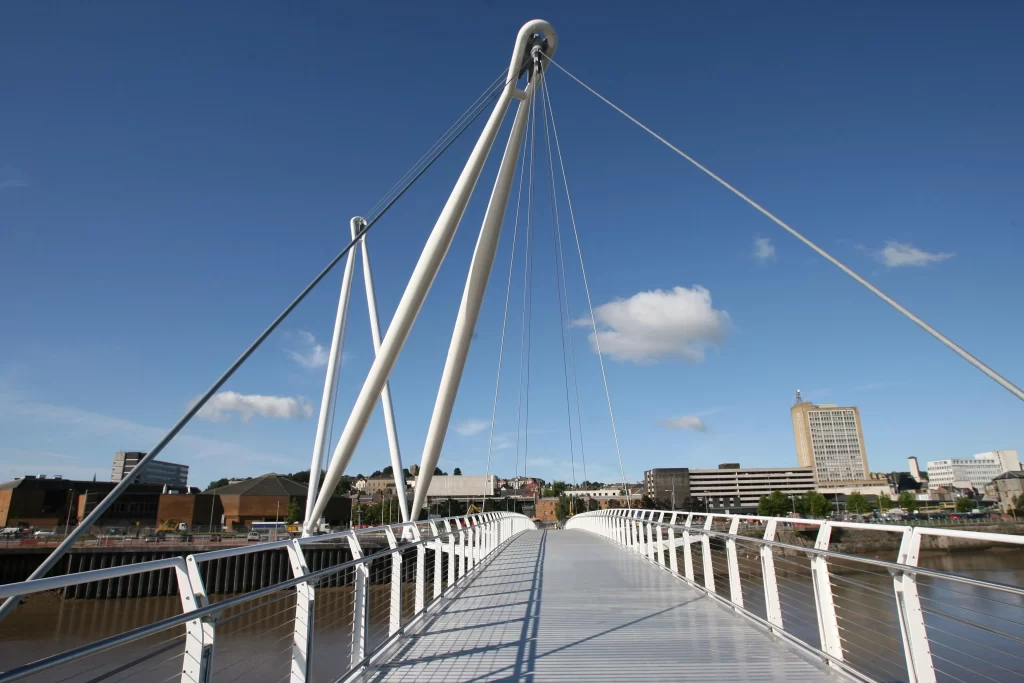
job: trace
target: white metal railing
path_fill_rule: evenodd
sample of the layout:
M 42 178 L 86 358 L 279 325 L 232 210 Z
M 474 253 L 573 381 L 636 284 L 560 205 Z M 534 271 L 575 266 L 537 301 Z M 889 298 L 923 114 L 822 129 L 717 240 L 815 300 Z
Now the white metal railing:
M 568 521 L 565 528 L 589 531 L 614 541 L 786 639 L 809 651 L 829 665 L 860 680 L 924 682 L 985 680 L 1024 681 L 1024 591 L 1022 587 L 919 566 L 923 538 L 934 536 L 1024 547 L 1024 537 L 962 530 L 805 519 L 646 510 L 608 510 L 578 514 Z M 892 560 L 854 555 L 829 550 L 836 530 L 885 532 L 899 535 L 899 546 Z M 814 538 L 813 548 L 778 540 L 783 529 Z
M 0 586 L 0 599 L 17 595 L 25 596 L 87 583 L 173 570 L 183 613 L 1 672 L 0 681 L 13 681 L 49 672 L 61 680 L 144 680 L 192 683 L 239 679 L 258 669 L 260 680 L 311 681 L 318 655 L 326 656 L 331 681 L 354 678 L 392 649 L 395 642 L 510 538 L 536 526 L 525 515 L 502 511 L 368 528 L 318 536 L 249 545 L 38 579 Z M 218 559 L 246 563 L 286 557 L 291 579 L 212 602 L 202 570 Z M 307 564 L 304 548 L 335 544 L 350 551 L 352 560 L 312 571 Z M 366 555 L 363 548 L 369 537 L 384 538 L 388 547 Z M 337 633 L 345 633 L 345 657 L 339 657 Z M 323 648 L 317 648 L 317 633 L 332 636 Z M 282 636 L 271 642 L 266 634 L 280 630 Z M 406 587 L 412 588 L 411 601 L 406 599 Z

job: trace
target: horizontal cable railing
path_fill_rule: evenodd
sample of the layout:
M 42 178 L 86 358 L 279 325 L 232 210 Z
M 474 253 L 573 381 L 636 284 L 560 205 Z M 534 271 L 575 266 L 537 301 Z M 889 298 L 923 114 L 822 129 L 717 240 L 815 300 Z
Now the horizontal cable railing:
M 1024 588 L 1017 585 L 920 566 L 922 541 L 965 542 L 1024 548 L 1024 536 L 921 526 L 888 525 L 807 519 L 642 510 L 608 510 L 578 514 L 565 525 L 604 536 L 664 569 L 838 669 L 859 680 L 928 683 L 943 681 L 1024 681 Z M 829 549 L 836 535 L 869 531 L 896 535 L 898 546 L 890 559 L 861 556 Z M 814 541 L 811 547 L 778 540 L 784 534 Z
M 124 632 L 109 634 L 99 629 L 98 640 L 10 667 L 0 674 L 0 681 L 38 680 L 98 682 L 128 680 L 199 682 L 244 680 L 308 682 L 333 681 L 357 675 L 391 649 L 396 640 L 510 538 L 536 526 L 529 518 L 516 513 L 495 512 L 367 528 L 299 539 L 273 541 L 61 575 L 0 586 L 0 599 L 16 595 L 27 596 L 116 581 L 140 581 L 170 572 L 176 585 L 180 613 L 158 618 Z M 332 546 L 344 551 L 349 560 L 310 568 L 307 557 L 343 558 L 341 553 L 312 554 Z M 209 585 L 221 584 L 224 597 L 213 601 Z M 17 624 L 18 610 L 9 619 Z M 370 545 L 384 547 L 370 553 Z

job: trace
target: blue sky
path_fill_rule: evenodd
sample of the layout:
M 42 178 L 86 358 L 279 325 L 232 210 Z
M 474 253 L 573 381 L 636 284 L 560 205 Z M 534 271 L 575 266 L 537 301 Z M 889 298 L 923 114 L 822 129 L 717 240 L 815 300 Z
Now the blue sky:
M 101 5 L 7 4 L 0 18 L 0 478 L 40 473 L 107 478 L 113 450 L 146 450 L 346 241 L 349 216 L 366 212 L 507 63 L 518 26 L 539 15 L 560 31 L 559 62 L 786 220 L 1018 384 L 1023 381 L 1020 260 L 1024 214 L 1024 94 L 1018 86 L 1024 8 L 1015 3 L 988 4 L 983 12 L 961 3 L 795 3 L 559 4 L 555 9 L 482 3 L 427 8 L 419 4 L 108 3 Z M 788 410 L 796 387 L 813 401 L 860 405 L 871 470 L 903 469 L 907 455 L 923 460 L 1024 446 L 1018 401 L 556 70 L 549 79 L 593 297 L 608 336 L 606 363 L 628 478 L 652 466 L 792 465 L 796 457 Z M 222 412 L 192 423 L 163 457 L 192 465 L 192 481 L 308 468 L 323 377 L 315 345 L 328 346 L 341 274 L 339 267 L 225 387 L 246 398 L 219 398 Z M 503 141 L 499 142 L 391 381 L 406 464 L 418 461 L 470 256 Z M 546 185 L 542 174 L 538 186 L 529 474 L 571 478 Z M 512 231 L 510 213 L 440 465 L 483 472 Z M 467 135 L 388 215 L 370 236 L 382 321 L 388 322 L 425 239 L 473 142 Z M 611 480 L 618 471 L 597 361 L 584 326 L 573 327 L 589 478 Z M 522 283 L 516 275 L 492 471 L 513 475 Z M 372 359 L 362 288 L 357 276 L 335 427 L 338 431 Z M 348 472 L 369 472 L 389 462 L 378 409 Z M 577 259 L 567 251 L 572 318 L 587 314 Z M 577 440 L 576 479 L 583 479 Z

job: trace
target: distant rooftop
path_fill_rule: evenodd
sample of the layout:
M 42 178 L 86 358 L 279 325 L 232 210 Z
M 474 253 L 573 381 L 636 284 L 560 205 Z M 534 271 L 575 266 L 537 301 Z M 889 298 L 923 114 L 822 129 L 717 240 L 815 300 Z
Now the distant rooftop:
M 278 474 L 270 473 L 265 475 L 209 490 L 220 495 L 275 496 L 306 496 L 308 487 Z

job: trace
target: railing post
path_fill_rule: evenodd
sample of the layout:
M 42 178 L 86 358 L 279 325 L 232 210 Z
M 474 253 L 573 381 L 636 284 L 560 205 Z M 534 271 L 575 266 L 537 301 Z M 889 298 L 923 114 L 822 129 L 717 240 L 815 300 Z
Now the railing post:
M 448 571 L 448 585 L 445 593 L 452 591 L 457 579 L 457 568 L 458 564 L 457 559 L 455 541 L 456 537 L 453 531 L 450 519 L 445 519 L 444 522 L 448 535 L 448 550 L 449 554 Z
M 693 513 L 688 513 L 686 518 L 683 535 L 684 549 L 684 567 L 685 577 L 690 583 L 695 583 L 695 577 L 692 553 L 691 544 L 692 543 L 689 531 L 692 523 Z
M 186 623 L 186 641 L 180 681 L 184 683 L 208 683 L 212 680 L 215 633 L 215 621 L 210 617 L 192 620 Z M 194 555 L 186 556 L 186 572 L 182 572 L 179 568 L 175 568 L 179 595 L 184 612 L 190 612 L 209 605 L 209 601 L 199 568 Z
M 661 512 L 658 517 L 656 531 L 656 537 L 655 556 L 657 564 L 662 567 L 664 566 L 663 537 L 662 524 L 664 520 L 665 513 Z
M 650 510 L 645 515 L 646 520 L 645 539 L 645 553 L 648 560 L 652 562 L 654 561 L 654 546 L 653 521 L 656 511 Z
M 424 544 L 418 543 L 416 550 L 416 568 L 415 583 L 414 614 L 418 615 L 424 610 L 425 604 L 425 571 L 426 549 Z M 422 540 L 418 525 L 414 520 L 409 526 L 411 530 L 414 541 L 418 542 Z
M 669 565 L 672 572 L 678 575 L 679 571 L 678 566 L 678 561 L 676 552 L 675 533 L 674 529 L 678 515 L 676 512 L 672 512 L 670 516 L 668 532 L 668 541 Z
M 729 574 L 730 590 L 730 598 L 733 604 L 741 608 L 743 607 L 743 599 L 738 562 L 737 541 L 733 538 L 728 538 L 726 544 L 727 565 Z M 729 531 L 730 536 L 734 536 L 738 534 L 740 518 L 734 515 L 731 520 Z
M 840 661 L 844 659 L 838 624 L 832 592 L 827 560 L 824 556 L 816 555 L 811 560 L 818 626 L 822 650 L 833 659 Z M 821 526 L 815 542 L 815 549 L 822 550 L 828 550 L 830 541 L 831 523 L 826 521 Z
M 291 672 L 290 683 L 307 683 L 312 680 L 312 674 L 315 603 L 315 588 L 310 582 L 304 582 L 296 585 L 296 603 L 295 607 Z M 287 550 L 293 577 L 305 576 L 309 571 L 299 540 L 293 539 Z
M 763 582 L 764 588 L 767 621 L 775 628 L 783 630 L 783 623 L 780 599 L 775 571 L 773 549 L 771 545 L 763 544 L 760 549 Z M 773 518 L 767 521 L 763 539 L 774 542 L 776 536 L 777 520 Z
M 366 656 L 366 643 L 369 571 L 368 565 L 364 562 L 355 566 L 354 574 L 353 609 L 353 624 L 350 663 L 353 669 L 357 668 Z M 364 558 L 357 535 L 352 530 L 346 537 L 353 561 Z
M 443 589 L 443 542 L 436 524 L 434 521 L 430 521 L 429 525 L 434 541 L 434 561 L 433 590 L 432 601 L 440 597 Z
M 466 547 L 468 554 L 466 561 L 466 565 L 463 570 L 465 573 L 474 568 L 477 562 L 477 551 L 476 542 L 478 539 L 478 535 L 474 520 L 470 516 L 466 516 L 464 520 L 466 528 Z
M 389 628 L 388 635 L 392 636 L 400 630 L 401 626 L 402 604 L 402 553 L 397 550 L 397 542 L 392 526 L 385 526 L 384 529 L 389 546 L 394 552 L 391 553 L 391 578 Z
M 712 593 L 716 593 L 712 559 L 710 545 L 710 536 L 706 533 L 701 535 L 701 539 L 705 588 Z M 713 515 L 707 514 L 705 518 L 704 529 L 711 530 L 713 523 Z
M 459 565 L 459 579 L 461 580 L 466 576 L 468 568 L 467 547 L 467 532 L 464 527 L 464 523 L 468 524 L 467 520 L 456 519 L 456 523 L 459 529 L 458 535 L 459 537 L 459 554 L 460 558 Z
M 911 571 L 905 570 L 899 573 L 893 572 L 895 593 L 903 643 L 910 683 L 935 683 L 936 679 L 929 643 L 916 583 L 916 575 Z M 918 565 L 921 539 L 918 530 L 908 527 L 904 532 L 897 559 L 897 563 L 914 567 Z

